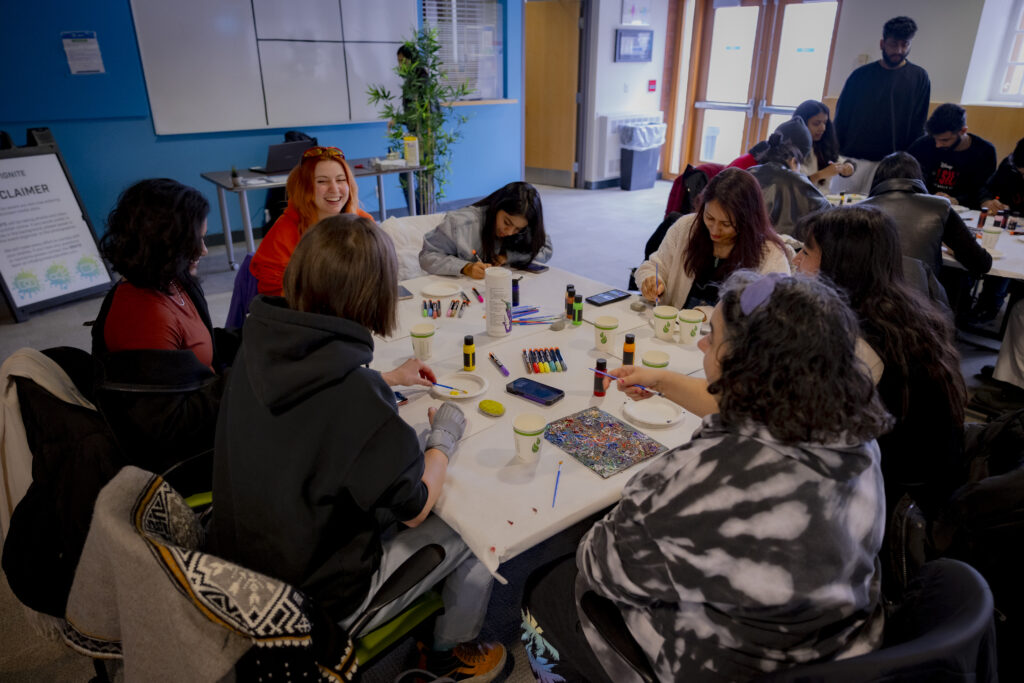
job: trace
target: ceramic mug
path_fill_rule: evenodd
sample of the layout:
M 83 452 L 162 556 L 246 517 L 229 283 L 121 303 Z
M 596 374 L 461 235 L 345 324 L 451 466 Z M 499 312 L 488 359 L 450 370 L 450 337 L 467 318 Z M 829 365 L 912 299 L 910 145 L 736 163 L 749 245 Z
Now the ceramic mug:
M 669 306 L 658 306 L 653 309 L 653 321 L 655 334 L 656 338 L 666 341 L 674 341 L 675 331 L 675 325 L 678 311 L 675 307 Z
M 517 415 L 513 423 L 513 427 L 516 455 L 522 462 L 531 463 L 538 461 L 547 422 L 543 415 L 528 413 Z
M 702 311 L 695 309 L 683 309 L 678 312 L 678 321 L 680 338 L 680 342 L 685 345 L 691 345 L 696 344 L 700 337 L 700 328 L 705 319 L 705 315 Z

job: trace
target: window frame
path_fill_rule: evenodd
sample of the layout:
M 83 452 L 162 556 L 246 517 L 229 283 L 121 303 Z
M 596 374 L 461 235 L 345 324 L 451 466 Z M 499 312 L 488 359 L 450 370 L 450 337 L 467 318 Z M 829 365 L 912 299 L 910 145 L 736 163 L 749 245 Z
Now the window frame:
M 1008 68 L 1012 65 L 1018 65 L 1024 68 L 1024 61 L 1012 61 L 1010 53 L 1019 35 L 1024 41 L 1024 0 L 1016 0 L 1011 11 L 1011 17 L 1015 17 L 1015 21 L 1008 21 L 1005 33 L 1003 37 L 997 65 L 993 70 L 988 96 L 989 100 L 993 102 L 1000 102 L 1024 104 L 1024 80 L 1018 93 L 1008 95 L 1001 92 L 1003 81 Z

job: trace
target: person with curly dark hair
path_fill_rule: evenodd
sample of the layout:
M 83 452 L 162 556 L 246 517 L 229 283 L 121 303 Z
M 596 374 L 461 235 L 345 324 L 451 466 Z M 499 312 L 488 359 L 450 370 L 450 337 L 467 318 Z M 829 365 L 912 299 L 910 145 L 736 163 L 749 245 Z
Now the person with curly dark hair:
M 212 448 L 217 411 L 223 386 L 221 374 L 233 357 L 235 341 L 221 330 L 215 335 L 205 297 L 196 275 L 199 261 L 207 252 L 204 240 L 209 203 L 199 191 L 170 178 L 140 180 L 122 193 L 107 220 L 107 230 L 100 241 L 100 251 L 122 278 L 106 295 L 92 330 L 92 352 L 100 367 L 96 401 L 117 436 L 126 454 L 134 463 L 158 473 L 184 459 Z
M 814 100 L 807 100 L 798 105 L 794 113 L 794 118 L 800 118 L 808 128 L 812 139 L 812 153 L 804 156 L 800 170 L 810 181 L 824 193 L 829 191 L 832 179 L 837 175 L 845 178 L 855 173 L 856 165 L 840 155 L 838 141 L 828 107 L 824 103 Z
M 636 269 L 635 278 L 644 297 L 652 301 L 659 297 L 665 304 L 683 308 L 693 308 L 700 305 L 712 306 L 718 301 L 718 285 L 734 270 L 745 268 L 768 272 L 789 272 L 789 259 L 792 253 L 772 227 L 758 183 L 749 172 L 736 168 L 727 168 L 712 178 L 698 199 L 695 212 L 680 218 L 668 231 L 658 249 Z
M 927 515 L 934 515 L 964 479 L 963 445 L 965 408 L 967 395 L 951 322 L 932 302 L 910 288 L 904 281 L 901 241 L 893 220 L 880 210 L 858 206 L 837 208 L 807 217 L 803 223 L 807 238 L 804 249 L 794 260 L 795 269 L 806 274 L 820 274 L 845 292 L 860 321 L 864 338 L 885 364 L 878 386 L 879 395 L 896 422 L 891 431 L 879 437 L 888 506 L 892 509 L 904 494 L 909 494 Z
M 922 134 L 930 100 L 930 79 L 926 70 L 906 60 L 918 27 L 912 18 L 900 16 L 885 22 L 880 46 L 882 58 L 853 70 L 844 84 L 836 105 L 835 125 L 841 153 L 855 161 L 857 169 L 849 179 L 834 179 L 832 190 L 867 194 L 876 163 L 892 152 L 905 150 Z
M 512 182 L 469 206 L 447 213 L 437 227 L 425 235 L 419 257 L 420 266 L 428 273 L 444 275 L 465 275 L 475 279 L 483 279 L 486 268 L 501 265 L 524 266 L 533 261 L 547 262 L 552 254 L 551 240 L 545 229 L 541 199 L 537 189 L 525 182 Z
M 655 460 L 625 486 L 621 501 L 583 537 L 574 559 L 579 572 L 551 571 L 554 584 L 531 577 L 523 616 L 532 640 L 547 639 L 554 673 L 578 681 L 563 668 L 574 666 L 585 680 L 607 680 L 591 673 L 614 666 L 609 646 L 584 623 L 582 636 L 571 628 L 555 629 L 551 617 L 568 600 L 589 590 L 613 602 L 649 660 L 657 680 L 743 681 L 808 662 L 855 656 L 878 647 L 882 633 L 879 551 L 885 524 L 882 479 L 876 438 L 891 422 L 857 356 L 858 321 L 841 294 L 827 284 L 811 278 L 737 271 L 726 281 L 711 319 L 711 334 L 700 341 L 706 375 L 721 411 L 705 417 L 691 441 Z M 625 367 L 614 370 L 619 390 L 637 392 L 636 382 L 650 382 L 671 396 L 671 371 Z

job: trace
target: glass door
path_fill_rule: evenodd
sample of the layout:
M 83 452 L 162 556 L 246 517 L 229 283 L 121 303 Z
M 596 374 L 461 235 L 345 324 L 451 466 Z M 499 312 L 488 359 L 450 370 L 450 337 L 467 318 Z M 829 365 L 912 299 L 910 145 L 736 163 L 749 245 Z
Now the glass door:
M 790 0 L 706 0 L 704 26 L 697 91 L 690 130 L 690 163 L 711 162 L 727 164 L 771 133 L 778 124 L 789 118 L 797 105 L 807 99 L 822 99 L 834 35 L 839 0 L 812 1 Z

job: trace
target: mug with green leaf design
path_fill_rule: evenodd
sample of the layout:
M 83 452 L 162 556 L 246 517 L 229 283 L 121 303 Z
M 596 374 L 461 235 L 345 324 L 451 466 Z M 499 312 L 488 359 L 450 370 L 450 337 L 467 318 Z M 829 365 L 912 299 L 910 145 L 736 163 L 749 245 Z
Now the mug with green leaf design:
M 522 461 L 528 463 L 536 462 L 539 458 L 539 454 L 543 443 L 543 437 L 547 422 L 543 415 L 528 413 L 517 415 L 513 423 L 516 456 Z
M 600 316 L 593 321 L 595 338 L 595 349 L 604 354 L 612 354 L 616 352 L 615 343 L 619 322 L 617 318 L 613 316 Z
M 678 321 L 681 345 L 692 345 L 696 344 L 700 337 L 700 328 L 705 319 L 705 313 L 697 309 L 684 309 L 679 311 L 678 316 Z
M 656 338 L 665 341 L 675 341 L 676 320 L 678 311 L 675 307 L 669 306 L 658 306 L 653 309 L 653 321 L 655 334 Z

